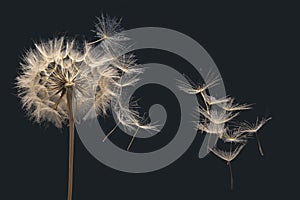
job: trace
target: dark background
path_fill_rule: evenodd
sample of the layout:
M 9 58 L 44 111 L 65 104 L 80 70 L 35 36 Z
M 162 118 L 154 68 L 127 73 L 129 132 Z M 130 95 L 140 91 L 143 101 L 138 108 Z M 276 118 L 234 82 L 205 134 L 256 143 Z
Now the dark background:
M 1 103 L 2 107 L 1 124 L 0 199 L 48 199 L 55 200 L 66 199 L 67 187 L 67 176 L 68 136 L 67 128 L 59 130 L 52 126 L 40 126 L 29 121 L 21 107 L 14 88 L 14 82 L 21 57 L 26 49 L 33 47 L 33 42 L 62 34 L 66 34 L 72 37 L 92 39 L 95 18 L 103 13 L 123 18 L 122 25 L 125 29 L 147 26 L 165 27 L 179 31 L 198 41 L 209 53 L 219 68 L 228 93 L 242 102 L 256 103 L 254 109 L 244 114 L 241 119 L 252 121 L 258 116 L 272 116 L 273 120 L 265 126 L 260 135 L 265 154 L 264 158 L 260 156 L 255 141 L 251 140 L 239 157 L 233 163 L 235 186 L 234 192 L 230 192 L 228 167 L 224 162 L 212 155 L 199 160 L 197 155 L 204 136 L 199 134 L 193 144 L 183 156 L 171 165 L 158 171 L 144 174 L 131 174 L 117 171 L 105 166 L 91 156 L 78 138 L 76 138 L 75 157 L 74 200 L 89 199 L 160 199 L 164 198 L 189 199 L 220 199 L 257 199 L 277 197 L 289 198 L 294 195 L 299 187 L 299 152 L 298 103 L 299 97 L 297 87 L 299 62 L 299 5 L 287 3 L 278 3 L 271 1 L 263 3 L 250 1 L 245 3 L 238 1 L 218 3 L 213 1 L 192 3 L 188 1 L 158 1 L 100 0 L 95 2 L 81 1 L 59 2 L 49 1 L 32 3 L 28 1 L 18 2 L 10 1 L 1 7 Z M 173 55 L 163 52 L 149 51 L 137 53 L 140 63 L 157 62 L 187 69 L 189 64 Z M 172 121 L 165 128 L 165 135 L 176 133 L 176 108 L 170 108 L 168 114 Z M 148 147 L 156 145 L 155 141 L 136 141 L 134 148 L 138 151 L 142 149 L 142 143 Z M 156 97 L 147 97 L 142 104 L 148 105 L 161 101 Z M 167 93 L 165 88 L 146 89 L 160 95 Z M 176 106 L 176 102 L 170 93 L 169 97 L 169 106 Z M 113 126 L 111 121 L 107 129 Z

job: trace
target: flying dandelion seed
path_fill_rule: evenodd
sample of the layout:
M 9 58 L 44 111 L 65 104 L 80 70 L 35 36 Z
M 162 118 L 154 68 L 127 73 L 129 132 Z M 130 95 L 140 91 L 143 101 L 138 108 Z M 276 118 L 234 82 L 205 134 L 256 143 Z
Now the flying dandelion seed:
M 258 134 L 258 132 L 263 126 L 265 124 L 270 120 L 272 119 L 271 117 L 269 118 L 264 118 L 261 120 L 259 122 L 258 118 L 255 123 L 252 124 L 248 122 L 241 123 L 240 128 L 240 132 L 244 133 L 248 133 L 248 135 L 252 135 L 255 134 L 259 150 L 259 151 L 262 156 L 264 155 L 263 151 Z
M 216 105 L 225 104 L 226 106 L 226 103 L 232 101 L 232 98 L 226 98 L 216 99 L 215 97 L 207 95 L 206 90 L 205 90 L 201 92 L 201 95 L 207 105 L 211 106 L 212 105 Z
M 231 190 L 233 190 L 233 178 L 231 165 L 231 161 L 236 158 L 246 144 L 248 139 L 252 134 L 256 135 L 257 140 L 260 152 L 263 156 L 263 154 L 259 139 L 257 132 L 270 118 L 259 121 L 258 120 L 253 124 L 246 122 L 238 124 L 238 126 L 234 128 L 230 127 L 230 123 L 241 113 L 239 112 L 251 109 L 251 105 L 247 104 L 242 104 L 234 103 L 234 98 L 226 97 L 220 99 L 216 99 L 216 98 L 207 94 L 207 89 L 217 84 L 217 78 L 210 78 L 211 82 L 197 86 L 191 81 L 188 83 L 179 80 L 179 84 L 178 88 L 189 94 L 200 94 L 205 104 L 205 108 L 199 104 L 197 111 L 201 114 L 200 123 L 198 122 L 196 126 L 199 131 L 209 134 L 207 146 L 208 151 L 210 151 L 220 158 L 226 161 L 230 169 L 231 185 Z M 229 143 L 229 151 L 224 151 L 216 147 L 217 141 L 214 143 L 213 148 L 210 148 L 210 139 L 211 135 L 216 135 L 219 140 L 223 140 L 224 143 Z M 239 145 L 233 150 L 232 148 L 233 144 Z M 212 108 L 215 104 L 217 108 Z
M 227 162 L 228 167 L 229 165 L 230 175 L 230 180 L 231 190 L 233 190 L 233 174 L 232 170 L 231 163 L 237 156 L 241 151 L 244 148 L 245 144 L 243 144 L 239 146 L 232 151 L 232 148 L 229 152 L 218 149 L 215 147 L 212 149 L 210 149 L 216 156 L 222 159 Z
M 239 103 L 234 104 L 234 99 L 232 98 L 228 101 L 223 103 L 222 101 L 219 105 L 222 109 L 223 109 L 230 112 L 235 111 L 239 111 L 248 110 L 252 108 L 252 105 L 250 104 L 237 104 Z
M 223 132 L 223 135 L 221 137 L 224 142 L 233 143 L 246 143 L 248 138 L 247 135 L 243 134 L 243 132 L 236 130 L 238 131 L 227 131 Z
M 187 76 L 185 74 L 184 76 L 188 81 L 188 83 L 184 81 L 178 80 L 177 79 L 178 84 L 178 88 L 183 91 L 189 94 L 200 94 L 208 89 L 217 85 L 219 80 L 220 80 L 218 76 L 214 76 L 214 74 L 210 72 L 207 75 L 205 80 L 207 80 L 207 84 L 198 85 Z
M 146 125 L 140 125 L 138 115 L 136 112 L 122 106 L 120 101 L 122 93 L 122 88 L 132 86 L 139 80 L 137 75 L 143 72 L 135 63 L 134 55 L 122 55 L 128 47 L 123 43 L 129 39 L 119 32 L 121 29 L 119 20 L 102 16 L 96 26 L 96 35 L 101 39 L 89 43 L 85 42 L 81 44 L 75 41 L 62 37 L 35 44 L 35 48 L 31 49 L 27 52 L 21 65 L 21 73 L 16 79 L 16 83 L 23 108 L 27 111 L 28 116 L 37 123 L 50 122 L 59 128 L 68 122 L 69 130 L 69 160 L 68 183 L 68 200 L 72 200 L 73 176 L 74 144 L 74 122 L 78 123 L 89 118 L 97 118 L 91 114 L 91 110 L 95 110 L 98 115 L 102 116 L 106 115 L 112 101 L 118 102 L 114 107 L 118 121 L 117 125 L 122 125 L 131 130 L 142 129 L 153 130 L 154 128 L 150 124 Z M 114 131 L 112 130 L 107 137 Z
M 199 107 L 198 112 L 206 118 L 211 122 L 215 124 L 223 124 L 230 121 L 234 118 L 239 115 L 239 113 L 235 113 L 229 112 L 222 110 L 208 110 L 204 109 L 201 107 Z
M 215 124 L 208 121 L 208 123 L 206 120 L 202 120 L 204 121 L 196 125 L 197 129 L 201 131 L 201 132 L 205 132 L 210 134 L 214 134 L 220 137 L 226 132 L 226 130 L 224 124 Z

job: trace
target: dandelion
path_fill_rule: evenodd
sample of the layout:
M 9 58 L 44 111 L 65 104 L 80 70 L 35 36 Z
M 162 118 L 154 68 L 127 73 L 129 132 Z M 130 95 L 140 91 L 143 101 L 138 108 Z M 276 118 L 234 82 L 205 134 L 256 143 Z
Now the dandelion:
M 135 129 L 134 124 L 141 128 L 151 129 L 151 125 L 145 126 L 141 126 L 135 122 L 139 119 L 136 112 L 122 107 L 120 101 L 122 93 L 122 88 L 134 85 L 138 80 L 138 74 L 143 72 L 135 63 L 134 57 L 130 55 L 123 55 L 127 47 L 124 42 L 127 38 L 120 33 L 119 22 L 115 19 L 103 17 L 99 19 L 99 25 L 96 26 L 96 34 L 102 39 L 97 41 L 88 43 L 88 42 L 79 43 L 74 40 L 70 40 L 64 37 L 58 38 L 35 44 L 35 48 L 31 49 L 27 52 L 21 65 L 21 73 L 16 79 L 16 83 L 22 106 L 27 112 L 29 118 L 38 123 L 49 122 L 53 123 L 56 127 L 61 128 L 64 124 L 68 123 L 69 129 L 69 160 L 68 183 L 68 200 L 72 200 L 73 171 L 74 149 L 74 124 L 89 118 L 93 118 L 98 117 L 91 115 L 91 110 L 95 110 L 98 115 L 105 116 L 113 101 L 118 102 L 113 108 L 117 114 L 118 123 L 131 129 Z M 126 79 L 120 78 L 126 75 Z
M 143 129 L 149 132 L 152 131 L 156 131 L 156 132 L 160 131 L 158 129 L 158 125 L 155 125 L 155 123 L 150 124 L 146 124 L 146 120 L 148 119 L 143 119 L 139 120 L 135 118 L 130 120 L 132 125 L 135 125 L 133 126 L 137 127 L 134 133 L 130 142 L 127 147 L 127 151 L 129 151 L 129 150 L 132 145 L 135 138 L 137 134 L 140 129 Z
M 240 131 L 243 133 L 247 133 L 251 135 L 254 134 L 255 134 L 259 150 L 259 151 L 262 156 L 264 155 L 263 151 L 258 134 L 258 132 L 263 126 L 265 124 L 270 120 L 273 118 L 263 118 L 263 119 L 259 121 L 257 117 L 257 119 L 256 122 L 252 124 L 248 122 L 241 123 L 240 127 Z
M 77 48 L 74 41 L 68 41 L 64 38 L 55 39 L 39 44 L 35 44 L 36 48 L 30 50 L 24 58 L 24 62 L 21 66 L 22 74 L 17 79 L 17 86 L 19 90 L 19 94 L 23 106 L 26 110 L 31 119 L 38 123 L 49 121 L 59 128 L 68 120 L 69 126 L 69 168 L 68 191 L 68 199 L 72 198 L 73 167 L 74 147 L 74 115 L 73 110 L 75 102 L 76 96 L 80 95 L 80 100 L 76 106 L 81 107 L 80 103 L 82 103 L 89 100 L 89 96 L 86 96 L 86 83 L 89 82 L 88 78 L 85 73 L 90 64 L 89 56 L 90 47 L 86 45 L 84 46 L 85 51 L 83 52 Z M 113 76 L 112 70 L 108 70 L 105 74 Z M 99 105 L 101 110 L 102 105 Z
M 177 80 L 178 84 L 178 88 L 183 91 L 189 94 L 200 94 L 204 92 L 208 89 L 217 85 L 218 81 L 220 80 L 218 76 L 214 76 L 212 73 L 208 73 L 206 77 L 207 84 L 205 84 L 199 85 L 193 82 L 188 76 L 184 75 L 184 77 L 189 81 L 187 82 L 179 80 Z
M 98 23 L 94 24 L 96 29 L 92 31 L 95 32 L 96 36 L 99 39 L 91 43 L 96 43 L 101 41 L 103 40 L 116 41 L 124 41 L 124 39 L 128 40 L 130 38 L 125 37 L 123 33 L 122 32 L 123 30 L 121 26 L 121 19 L 114 18 L 107 16 L 101 15 L 101 17 L 97 18 Z
M 232 160 L 236 158 L 237 156 L 241 151 L 244 148 L 245 144 L 243 144 L 239 146 L 233 151 L 231 149 L 229 152 L 218 149 L 215 147 L 211 149 L 210 150 L 218 157 L 222 159 L 227 162 L 228 167 L 229 165 L 230 175 L 230 180 L 231 190 L 233 190 L 233 176 L 231 164 Z

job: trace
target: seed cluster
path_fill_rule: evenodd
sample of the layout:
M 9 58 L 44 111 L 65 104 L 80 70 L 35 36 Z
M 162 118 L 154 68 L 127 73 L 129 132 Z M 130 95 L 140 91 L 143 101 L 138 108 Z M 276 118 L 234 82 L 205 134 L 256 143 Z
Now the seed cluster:
M 240 113 L 242 111 L 251 109 L 251 105 L 234 103 L 234 98 L 230 97 L 226 97 L 218 99 L 208 94 L 208 89 L 216 85 L 218 81 L 218 77 L 210 77 L 210 82 L 202 85 L 198 85 L 189 80 L 189 82 L 179 81 L 179 89 L 189 94 L 197 95 L 201 95 L 205 106 L 198 105 L 197 112 L 201 115 L 200 122 L 196 122 L 197 130 L 209 134 L 209 140 L 207 143 L 207 150 L 211 152 L 218 157 L 227 162 L 230 169 L 231 179 L 231 189 L 233 189 L 233 179 L 231 166 L 230 162 L 236 158 L 247 143 L 248 139 L 255 135 L 257 139 L 258 145 L 261 155 L 264 155 L 259 141 L 258 132 L 266 122 L 272 118 L 257 120 L 256 123 L 252 124 L 248 122 L 232 122 Z M 229 145 L 229 150 L 224 150 L 218 147 L 218 141 L 222 141 L 224 143 Z M 210 139 L 215 138 L 217 139 Z

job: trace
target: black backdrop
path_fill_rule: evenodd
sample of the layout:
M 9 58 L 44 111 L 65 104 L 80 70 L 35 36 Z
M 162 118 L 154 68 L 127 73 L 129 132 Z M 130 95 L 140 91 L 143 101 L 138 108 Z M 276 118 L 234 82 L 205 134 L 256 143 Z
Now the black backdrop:
M 264 158 L 259 155 L 255 141 L 251 141 L 233 164 L 235 180 L 235 188 L 232 193 L 229 188 L 229 178 L 228 169 L 225 163 L 212 155 L 200 160 L 197 156 L 204 135 L 198 135 L 192 145 L 182 157 L 169 166 L 158 171 L 144 174 L 133 174 L 116 171 L 102 164 L 91 156 L 77 137 L 75 145 L 74 199 L 160 199 L 164 198 L 189 199 L 223 198 L 242 199 L 286 197 L 296 194 L 299 175 L 299 159 L 297 145 L 299 134 L 297 123 L 298 102 L 297 77 L 296 68 L 300 66 L 297 58 L 299 51 L 298 29 L 299 23 L 299 12 L 297 6 L 286 2 L 282 4 L 271 1 L 264 3 L 251 1 L 244 3 L 237 1 L 229 3 L 210 3 L 182 1 L 140 1 L 118 0 L 103 1 L 99 0 L 94 2 L 82 1 L 58 2 L 50 1 L 40 2 L 9 2 L 1 6 L 1 103 L 2 107 L 1 124 L 0 199 L 49 199 L 53 200 L 66 199 L 67 185 L 67 166 L 68 136 L 67 128 L 59 130 L 51 125 L 45 127 L 29 122 L 16 97 L 16 91 L 13 87 L 18 65 L 25 50 L 33 46 L 33 42 L 62 34 L 83 39 L 93 37 L 91 30 L 96 19 L 102 13 L 123 18 L 122 25 L 125 29 L 147 26 L 165 27 L 185 33 L 200 43 L 209 53 L 219 68 L 228 93 L 242 102 L 256 102 L 253 110 L 244 114 L 242 119 L 255 120 L 256 116 L 272 116 L 273 120 L 262 130 L 261 138 L 265 154 Z M 146 89 L 154 95 L 143 98 L 141 103 L 145 106 L 160 102 L 159 94 L 170 101 L 160 100 L 170 107 L 168 114 L 172 122 L 166 127 L 165 134 L 176 134 L 176 128 L 176 108 L 170 108 L 177 105 L 171 94 L 168 95 L 165 89 L 154 86 Z M 179 68 L 189 64 L 167 52 L 150 51 L 136 52 L 140 63 L 158 62 Z M 143 144 L 148 148 L 158 144 L 153 141 L 137 141 L 133 149 L 143 151 Z M 106 119 L 108 130 L 113 123 Z M 163 142 L 168 142 L 168 138 L 163 138 Z

